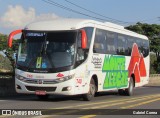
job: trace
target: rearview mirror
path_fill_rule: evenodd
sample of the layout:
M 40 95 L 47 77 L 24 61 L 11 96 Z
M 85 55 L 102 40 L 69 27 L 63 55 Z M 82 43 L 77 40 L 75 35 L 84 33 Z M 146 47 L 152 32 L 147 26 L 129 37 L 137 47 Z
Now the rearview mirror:
M 12 32 L 11 32 L 8 38 L 8 47 L 10 47 L 11 49 L 12 45 L 13 37 L 18 34 L 23 32 L 21 31 L 23 30 L 16 30 Z
M 86 33 L 84 29 L 82 29 L 81 32 L 81 43 L 82 41 L 81 45 L 82 49 L 86 49 L 87 47 L 87 37 Z

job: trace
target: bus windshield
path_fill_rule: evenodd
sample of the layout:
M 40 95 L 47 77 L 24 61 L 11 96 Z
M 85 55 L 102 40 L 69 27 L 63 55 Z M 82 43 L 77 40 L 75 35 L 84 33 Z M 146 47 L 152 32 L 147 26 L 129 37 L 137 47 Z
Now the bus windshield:
M 36 69 L 46 69 L 59 68 L 73 65 L 75 52 L 75 47 L 77 32 L 75 31 L 71 31 L 43 32 L 37 32 L 27 31 L 23 33 L 23 37 L 19 46 L 18 57 L 17 61 L 17 65 L 22 67 Z

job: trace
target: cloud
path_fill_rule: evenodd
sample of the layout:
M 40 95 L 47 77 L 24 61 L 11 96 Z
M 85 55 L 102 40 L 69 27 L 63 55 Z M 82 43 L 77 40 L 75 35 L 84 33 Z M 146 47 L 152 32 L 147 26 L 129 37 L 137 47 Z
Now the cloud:
M 15 6 L 9 5 L 7 10 L 2 16 L 1 18 L 0 16 L 0 25 L 1 25 L 6 28 L 21 28 L 25 26 L 27 24 L 34 21 L 47 20 L 55 19 L 59 17 L 57 15 L 53 13 L 43 14 L 36 15 L 36 13 L 35 9 L 30 7 L 30 8 L 27 9 L 27 10 L 22 7 L 23 6 L 17 5 Z

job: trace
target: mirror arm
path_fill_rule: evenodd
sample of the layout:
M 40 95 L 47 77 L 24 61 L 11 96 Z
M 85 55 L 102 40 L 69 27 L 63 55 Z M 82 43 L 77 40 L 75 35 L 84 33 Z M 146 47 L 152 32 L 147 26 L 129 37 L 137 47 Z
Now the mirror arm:
M 11 32 L 8 39 L 8 45 L 11 49 L 12 45 L 13 37 L 18 34 L 22 32 L 22 30 L 16 30 L 12 32 Z

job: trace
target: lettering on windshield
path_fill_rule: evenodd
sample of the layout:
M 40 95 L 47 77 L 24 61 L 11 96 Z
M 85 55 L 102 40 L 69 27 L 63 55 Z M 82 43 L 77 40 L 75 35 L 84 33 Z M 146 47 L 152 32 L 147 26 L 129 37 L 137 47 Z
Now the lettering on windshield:
M 26 36 L 35 36 L 42 37 L 46 34 L 44 33 L 27 33 Z

